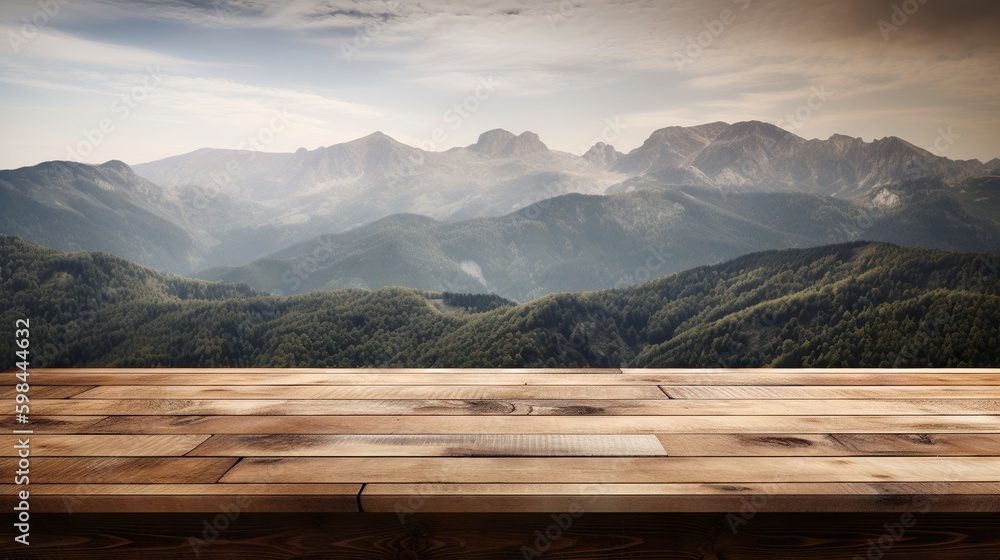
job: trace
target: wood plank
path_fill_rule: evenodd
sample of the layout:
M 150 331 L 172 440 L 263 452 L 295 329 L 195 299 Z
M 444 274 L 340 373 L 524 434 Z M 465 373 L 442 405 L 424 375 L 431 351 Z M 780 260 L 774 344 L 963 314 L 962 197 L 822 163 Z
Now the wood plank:
M 914 433 L 921 434 L 944 433 L 1000 433 L 1000 424 L 996 416 L 971 415 L 967 416 L 634 416 L 624 417 L 602 416 L 309 416 L 109 416 L 90 425 L 83 433 L 164 434 L 422 434 L 520 434 L 543 433 L 588 434 L 727 433 Z M 75 429 L 68 432 L 53 428 L 46 433 L 82 433 Z
M 44 433 L 67 434 L 84 433 L 95 424 L 105 419 L 106 415 L 82 416 L 52 416 L 31 414 L 29 424 L 17 424 L 12 414 L 10 415 L 0 415 L 0 426 L 4 431 L 19 430 L 33 430 L 37 433 Z
M 365 486 L 360 497 L 362 509 L 368 513 L 405 511 L 418 505 L 421 512 L 569 512 L 738 512 L 752 507 L 754 513 L 777 512 L 913 512 L 925 509 L 938 512 L 1000 512 L 1000 490 L 995 483 L 754 483 L 734 485 L 689 483 L 685 484 L 470 484 L 374 483 Z
M 47 399 L 68 398 L 95 388 L 86 386 L 73 386 L 43 385 L 37 386 L 31 385 L 30 389 L 28 393 L 30 398 L 34 399 L 49 398 Z M 15 386 L 10 385 L 0 387 L 0 399 L 13 399 L 18 393 Z M 33 379 L 29 377 L 29 380 Z
M 215 435 L 189 454 L 193 456 L 263 457 L 320 456 L 346 457 L 351 456 L 439 456 L 445 457 L 480 456 L 666 456 L 665 451 L 656 436 L 648 435 L 487 434 L 478 435 Z
M 188 370 L 165 370 L 161 373 L 135 372 L 126 374 L 99 373 L 104 370 L 86 370 L 47 373 L 33 378 L 33 386 L 57 385 L 114 386 L 242 385 L 247 386 L 316 385 L 368 386 L 373 385 L 562 385 L 581 386 L 585 385 L 740 386 L 842 386 L 846 385 L 873 386 L 969 385 L 974 386 L 1000 386 L 1000 373 L 940 373 L 899 372 L 895 373 L 802 373 L 739 373 L 730 371 L 723 373 L 634 373 L 613 374 L 535 373 L 499 373 L 485 374 L 451 373 L 368 373 L 357 369 L 353 374 L 331 373 L 302 373 L 296 369 L 265 373 L 175 373 Z
M 31 512 L 39 513 L 135 512 L 139 513 L 162 512 L 202 512 L 211 513 L 228 512 L 233 515 L 251 512 L 293 511 L 298 512 L 358 512 L 357 498 L 363 485 L 357 484 L 277 484 L 255 485 L 229 484 L 39 484 L 31 484 Z M 0 485 L 3 495 L 14 494 L 19 488 L 13 485 Z
M 31 457 L 42 456 L 85 456 L 100 457 L 104 456 L 121 457 L 157 456 L 163 457 L 183 456 L 208 439 L 209 435 L 186 434 L 166 435 L 64 435 L 32 434 L 29 440 Z M 17 451 L 14 447 L 18 440 L 29 436 L 16 436 L 2 435 L 0 441 L 3 456 L 17 456 Z
M 669 456 L 902 456 L 1000 456 L 1000 434 L 841 434 L 657 434 Z
M 32 401 L 34 411 L 44 415 L 95 415 L 112 410 L 121 415 L 374 415 L 386 416 L 405 415 L 557 415 L 580 416 L 608 415 L 612 416 L 687 415 L 826 415 L 847 416 L 870 415 L 959 415 L 1000 414 L 1000 400 L 929 399 L 839 400 L 772 400 L 750 401 L 743 399 L 724 400 L 670 399 L 664 397 L 658 400 L 588 400 L 586 404 L 563 400 L 348 400 L 132 399 L 38 399 Z
M 143 483 L 156 484 L 179 483 L 215 483 L 238 460 L 230 458 L 158 458 L 76 457 L 72 458 L 52 457 L 40 457 L 31 459 L 30 468 L 31 483 Z M 12 458 L 0 458 L 0 472 L 12 473 L 16 471 L 17 460 Z
M 673 399 L 863 399 L 996 399 L 1000 393 L 1000 388 L 993 386 L 954 386 L 942 385 L 938 386 L 662 386 L 662 390 Z
M 244 386 L 234 385 L 226 386 L 191 385 L 187 386 L 161 386 L 156 388 L 155 395 L 157 399 L 286 399 L 393 400 L 404 399 L 455 400 L 526 399 L 550 400 L 571 399 L 575 400 L 666 399 L 666 395 L 655 385 L 632 385 L 628 386 L 600 385 L 569 386 L 549 385 L 538 386 L 520 385 L 505 386 L 501 385 L 438 385 L 416 386 L 412 385 L 366 386 Z M 149 391 L 143 386 L 98 386 L 75 396 L 79 399 L 141 399 L 149 397 Z M 995 391 L 990 397 L 998 396 Z
M 69 558 L 76 560 L 105 560 L 112 558 L 167 560 L 196 557 L 200 560 L 276 560 L 345 558 L 353 560 L 417 559 L 434 560 L 505 560 L 528 557 L 570 560 L 623 558 L 667 560 L 719 559 L 732 560 L 850 560 L 856 557 L 867 558 L 872 542 L 886 532 L 885 524 L 898 522 L 902 515 L 862 514 L 759 513 L 733 533 L 724 513 L 640 514 L 594 512 L 572 519 L 572 524 L 553 541 L 537 540 L 555 521 L 550 513 L 486 514 L 452 513 L 417 513 L 376 513 L 360 515 L 350 513 L 306 514 L 243 513 L 211 542 L 202 533 L 213 518 L 204 514 L 76 514 L 48 515 L 33 519 L 30 548 L 6 539 L 0 543 L 0 552 L 20 560 L 45 560 Z M 1000 514 L 941 513 L 917 514 L 917 522 L 882 555 L 879 560 L 990 560 L 1000 557 Z
M 709 482 L 714 483 L 775 482 L 995 482 L 1000 472 L 1000 457 L 702 457 L 610 458 L 463 457 L 453 458 L 388 457 L 373 461 L 366 458 L 250 458 L 242 460 L 220 479 L 224 483 L 376 483 L 413 482 L 436 483 L 655 483 Z

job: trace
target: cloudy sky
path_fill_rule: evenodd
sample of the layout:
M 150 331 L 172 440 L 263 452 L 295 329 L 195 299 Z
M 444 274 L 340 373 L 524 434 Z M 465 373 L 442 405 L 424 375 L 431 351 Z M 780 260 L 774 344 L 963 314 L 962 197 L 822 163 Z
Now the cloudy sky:
M 772 122 L 807 138 L 825 138 L 836 132 L 872 139 L 893 135 L 956 159 L 1000 157 L 1000 3 L 989 0 L 425 0 L 416 2 L 325 0 L 4 0 L 0 5 L 2 122 L 0 168 L 12 168 L 60 158 L 96 163 L 116 158 L 135 164 L 206 147 L 291 151 L 348 141 L 379 130 L 409 144 L 437 150 L 473 143 L 481 132 L 494 128 L 537 132 L 551 148 L 579 154 L 601 137 L 625 152 L 639 145 L 653 130 L 667 126 L 756 119 Z

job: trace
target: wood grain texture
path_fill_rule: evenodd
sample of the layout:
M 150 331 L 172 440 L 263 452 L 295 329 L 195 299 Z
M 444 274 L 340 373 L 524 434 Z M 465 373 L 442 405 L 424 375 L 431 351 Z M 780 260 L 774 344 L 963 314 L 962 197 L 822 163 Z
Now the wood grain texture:
M 13 415 L 6 415 L 0 416 L 0 425 L 5 433 L 14 430 L 33 430 L 39 433 L 52 433 L 67 434 L 86 433 L 89 428 L 98 422 L 105 419 L 105 415 L 85 416 L 51 416 L 31 414 L 30 419 L 30 424 L 17 424 Z
M 666 456 L 665 451 L 656 436 L 650 435 L 489 434 L 477 435 L 267 435 L 215 435 L 189 454 L 193 456 L 260 457 L 292 457 L 296 456 L 361 457 L 423 456 L 436 457 L 486 456 L 591 456 Z
M 41 399 L 45 398 L 50 399 L 68 398 L 95 388 L 86 386 L 73 386 L 43 385 L 35 386 L 31 385 L 29 392 L 30 399 Z M 13 399 L 18 393 L 13 385 L 0 387 L 0 399 Z M 33 383 L 33 379 L 29 377 L 29 382 Z
M 0 543 L 6 558 L 86 558 L 395 559 L 521 558 L 528 557 L 733 559 L 866 558 L 890 525 L 910 514 L 918 520 L 885 550 L 874 550 L 882 559 L 1000 558 L 1000 373 L 996 370 L 774 370 L 484 370 L 182 369 L 44 370 L 32 371 L 32 423 L 24 426 L 2 416 L 0 472 L 16 471 L 13 429 L 31 429 L 32 548 Z M 543 544 L 538 537 L 556 529 L 559 537 Z M 9 483 L 0 485 L 5 497 L 19 489 Z
M 0 553 L 19 560 L 51 559 L 98 560 L 114 559 L 171 560 L 187 559 L 308 560 L 347 558 L 354 560 L 508 560 L 525 556 L 568 560 L 628 558 L 655 560 L 802 560 L 807 559 L 852 560 L 856 557 L 867 558 L 872 543 L 887 533 L 885 526 L 900 522 L 901 513 L 862 514 L 757 513 L 734 533 L 725 513 L 617 514 L 589 513 L 573 519 L 568 529 L 550 529 L 556 521 L 549 513 L 503 514 L 437 514 L 414 512 L 381 514 L 272 514 L 242 513 L 216 535 L 205 530 L 216 518 L 210 514 L 109 514 L 39 515 L 32 526 L 32 545 L 28 548 L 6 539 L 0 542 Z M 994 560 L 1000 556 L 1000 514 L 929 513 L 916 515 L 916 523 L 882 552 L 880 560 Z M 538 538 L 550 530 L 555 539 Z
M 85 433 L 188 434 L 520 434 L 545 433 L 587 434 L 727 433 L 911 433 L 922 434 L 945 433 L 1000 433 L 1000 423 L 996 416 L 975 415 L 971 416 L 630 416 L 476 416 L 221 416 L 107 416 L 88 425 Z M 78 431 L 60 432 L 54 427 L 48 433 L 79 433 Z
M 183 456 L 208 439 L 208 435 L 191 434 L 157 435 L 118 434 L 110 435 L 61 435 L 39 434 L 30 436 L 31 456 L 60 456 L 64 457 L 87 456 L 133 457 L 144 456 Z M 26 436 L 6 436 L 0 436 L 0 447 L 4 456 L 17 456 L 17 450 L 14 445 Z
M 995 414 L 1000 412 L 1000 400 L 908 399 L 858 400 L 728 400 L 668 399 L 664 397 L 656 400 L 588 400 L 584 402 L 561 400 L 327 400 L 173 399 L 37 399 L 32 401 L 34 411 L 44 415 L 96 415 L 112 411 L 121 415 L 234 415 L 238 416 L 283 415 L 303 416 L 308 415 L 394 416 L 401 415 L 502 415 L 618 416 L 685 415 L 743 416 L 806 415 L 851 416 L 874 415 L 886 416 Z
M 32 483 L 112 483 L 165 484 L 216 483 L 238 460 L 230 458 L 176 458 L 62 457 L 38 457 L 30 461 L 30 476 Z M 16 472 L 17 459 L 9 458 L 0 458 L 0 472 Z
M 578 511 L 589 512 L 737 512 L 750 506 L 756 512 L 878 512 L 937 511 L 1000 512 L 1000 498 L 993 483 L 826 483 L 660 484 L 530 484 L 469 484 L 377 483 L 365 485 L 360 500 L 364 512 L 393 512 L 418 505 L 421 512 L 474 512 L 481 511 L 514 512 Z
M 388 457 L 373 461 L 363 458 L 263 458 L 249 457 L 242 460 L 223 476 L 222 483 L 351 483 L 355 482 L 514 483 L 654 483 L 706 482 L 727 483 L 762 482 L 994 482 L 1000 472 L 1000 457 L 662 457 L 652 458 L 572 458 L 500 457 L 414 458 Z
M 674 456 L 995 456 L 1000 455 L 1000 434 L 874 434 L 870 433 L 842 434 L 657 434 L 659 439 L 669 455 Z
M 929 386 L 661 386 L 662 390 L 672 399 L 751 399 L 755 400 L 770 399 L 928 399 L 996 399 L 1000 393 L 1000 388 L 992 386 L 927 385 Z
M 363 485 L 357 484 L 326 484 L 322 485 L 294 484 L 242 485 L 238 484 L 31 484 L 31 510 L 35 513 L 94 513 L 117 512 L 158 513 L 202 512 L 211 513 L 228 512 L 232 513 L 288 511 L 307 512 L 358 512 L 358 496 Z M 19 489 L 13 485 L 0 485 L 0 492 L 11 495 Z
M 187 386 L 158 386 L 155 391 L 155 399 L 289 399 L 398 400 L 426 399 L 433 400 L 486 400 L 507 399 L 568 400 L 664 399 L 668 398 L 658 387 L 651 385 L 616 386 L 612 385 L 585 385 L 581 386 L 539 385 L 439 385 L 353 386 L 347 385 L 325 386 L 310 385 L 290 386 L 252 386 L 232 385 L 226 386 L 191 385 Z M 76 394 L 78 399 L 142 399 L 151 396 L 144 386 L 98 386 Z M 38 395 L 34 395 L 38 398 L 63 398 Z M 988 397 L 997 397 L 995 391 Z

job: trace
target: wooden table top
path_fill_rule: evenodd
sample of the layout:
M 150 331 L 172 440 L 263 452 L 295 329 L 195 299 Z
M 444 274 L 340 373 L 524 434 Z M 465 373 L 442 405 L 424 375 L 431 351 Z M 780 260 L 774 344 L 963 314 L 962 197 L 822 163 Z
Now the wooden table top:
M 655 370 L 605 369 L 543 370 L 124 369 L 41 369 L 30 372 L 30 425 L 5 418 L 0 473 L 17 471 L 17 441 L 29 437 L 31 512 L 419 512 L 737 512 L 743 510 L 797 512 L 880 512 L 885 511 L 1000 512 L 1000 370 L 787 370 Z M 13 402 L 15 389 L 12 383 L 0 387 L 0 398 Z M 9 497 L 24 488 L 5 483 L 2 494 Z M 31 435 L 11 435 L 14 429 L 32 429 Z

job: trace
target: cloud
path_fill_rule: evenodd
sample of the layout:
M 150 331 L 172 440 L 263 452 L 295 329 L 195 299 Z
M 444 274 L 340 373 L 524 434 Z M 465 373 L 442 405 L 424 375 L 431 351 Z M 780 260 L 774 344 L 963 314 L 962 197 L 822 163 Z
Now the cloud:
M 74 0 L 17 56 L 0 59 L 0 80 L 11 95 L 26 103 L 30 92 L 59 97 L 67 115 L 130 87 L 147 66 L 159 65 L 171 78 L 148 104 L 150 120 L 203 123 L 217 138 L 256 122 L 276 108 L 289 107 L 305 134 L 300 144 L 322 145 L 381 129 L 394 136 L 420 138 L 441 124 L 441 112 L 474 91 L 481 78 L 492 77 L 497 95 L 476 114 L 474 122 L 449 135 L 449 143 L 473 140 L 482 127 L 532 129 L 554 148 L 573 151 L 606 118 L 621 114 L 631 126 L 616 142 L 622 150 L 640 144 L 654 127 L 722 120 L 778 120 L 801 105 L 815 86 L 838 92 L 803 128 L 803 134 L 901 135 L 932 136 L 937 126 L 952 124 L 967 131 L 956 152 L 989 156 L 1000 143 L 1000 35 L 994 32 L 1000 19 L 1000 3 L 972 0 L 744 0 L 423 0 L 415 3 L 401 0 Z M 20 18 L 36 6 L 28 1 L 0 5 L 0 32 L 16 31 Z M 877 21 L 892 21 L 893 5 L 914 12 L 884 38 Z M 705 38 L 688 64 L 679 69 L 674 56 Z M 348 61 L 344 46 L 357 49 Z

